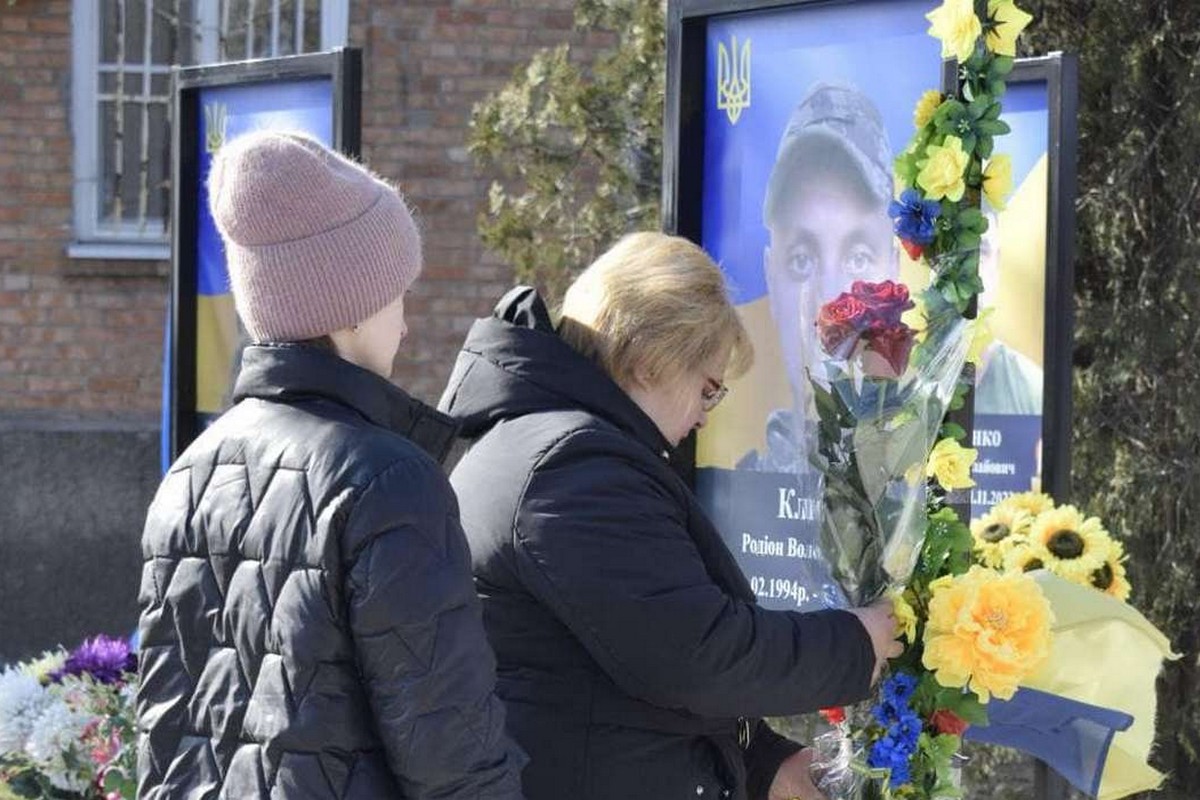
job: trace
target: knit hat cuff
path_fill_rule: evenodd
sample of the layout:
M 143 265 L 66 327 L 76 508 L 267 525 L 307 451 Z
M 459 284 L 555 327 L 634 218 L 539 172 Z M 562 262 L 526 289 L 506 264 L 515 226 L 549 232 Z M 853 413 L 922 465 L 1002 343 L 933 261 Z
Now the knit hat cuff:
M 414 282 L 422 269 L 420 237 L 409 211 L 398 193 L 381 183 L 378 199 L 362 215 L 338 227 L 292 241 L 247 247 L 226 239 L 225 244 L 238 312 L 250 336 L 258 342 L 293 341 L 318 337 L 360 323 L 389 304 Z M 255 264 L 254 270 L 238 270 L 237 264 Z

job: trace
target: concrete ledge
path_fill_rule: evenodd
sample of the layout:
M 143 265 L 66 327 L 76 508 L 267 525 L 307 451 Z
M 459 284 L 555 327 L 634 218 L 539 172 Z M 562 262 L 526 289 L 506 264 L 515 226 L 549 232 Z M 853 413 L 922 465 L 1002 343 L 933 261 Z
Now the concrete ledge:
M 126 636 L 136 625 L 136 600 L 141 568 L 140 537 L 146 510 L 158 483 L 159 432 L 143 418 L 109 419 L 74 419 L 44 415 L 4 414 L 0 416 L 0 663 L 27 657 L 60 644 L 69 648 L 95 632 Z

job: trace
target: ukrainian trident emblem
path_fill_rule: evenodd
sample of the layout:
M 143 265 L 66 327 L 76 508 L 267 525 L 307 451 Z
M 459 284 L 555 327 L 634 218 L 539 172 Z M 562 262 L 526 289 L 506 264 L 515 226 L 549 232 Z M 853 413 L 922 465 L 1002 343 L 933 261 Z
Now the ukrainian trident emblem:
M 227 123 L 227 106 L 222 103 L 208 103 L 204 107 L 206 133 L 205 140 L 205 145 L 207 153 L 215 153 L 224 143 L 226 139 Z
M 748 38 L 739 49 L 737 35 L 732 35 L 729 48 L 722 42 L 718 42 L 717 63 L 717 109 L 725 111 L 731 124 L 737 123 L 743 111 L 751 105 L 751 43 Z

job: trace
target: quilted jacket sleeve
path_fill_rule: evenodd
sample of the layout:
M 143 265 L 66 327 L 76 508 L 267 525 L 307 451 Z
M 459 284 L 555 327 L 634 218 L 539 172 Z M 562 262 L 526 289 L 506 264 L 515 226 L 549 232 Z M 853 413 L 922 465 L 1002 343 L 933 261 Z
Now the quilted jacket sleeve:
M 715 717 L 789 715 L 867 698 L 874 658 L 867 632 L 852 614 L 836 610 L 807 613 L 767 610 L 729 595 L 711 579 L 688 529 L 685 505 L 633 459 L 619 455 L 612 444 L 582 433 L 552 449 L 534 471 L 519 507 L 514 539 L 517 565 L 525 585 L 563 621 L 616 683 L 630 694 L 657 705 Z
M 431 460 L 416 457 L 393 464 L 364 488 L 346 523 L 344 546 L 348 562 L 346 591 L 349 621 L 361 672 L 390 766 L 407 798 L 468 799 L 521 798 L 519 772 L 526 758 L 504 733 L 504 709 L 494 694 L 495 660 L 486 639 L 479 604 L 471 579 L 469 553 L 458 519 L 457 504 L 445 479 Z

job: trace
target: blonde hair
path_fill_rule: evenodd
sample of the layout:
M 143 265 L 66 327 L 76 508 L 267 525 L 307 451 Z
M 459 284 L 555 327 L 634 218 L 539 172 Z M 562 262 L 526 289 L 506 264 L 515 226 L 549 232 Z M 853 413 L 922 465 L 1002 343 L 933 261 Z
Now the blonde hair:
M 560 336 L 574 349 L 599 364 L 617 383 L 627 388 L 642 380 L 655 384 L 672 381 L 693 368 L 729 352 L 728 369 L 734 378 L 746 372 L 753 362 L 753 350 L 747 334 L 729 298 L 722 271 L 701 248 L 684 238 L 646 231 L 625 236 L 587 268 L 566 291 L 561 310 Z

